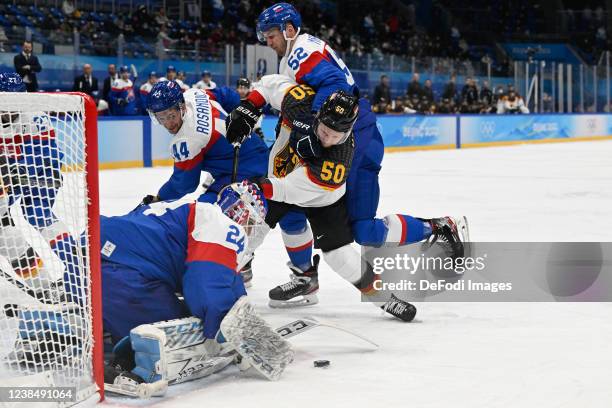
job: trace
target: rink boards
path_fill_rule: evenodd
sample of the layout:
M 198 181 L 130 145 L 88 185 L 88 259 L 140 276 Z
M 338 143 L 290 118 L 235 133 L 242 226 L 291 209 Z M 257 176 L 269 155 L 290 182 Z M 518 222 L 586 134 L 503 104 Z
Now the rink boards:
M 388 152 L 401 151 L 493 146 L 529 143 L 544 143 L 589 140 L 612 139 L 612 114 L 543 114 L 534 115 L 378 115 L 377 124 Z M 162 128 L 151 123 L 149 117 L 100 117 L 98 121 L 99 159 L 101 168 L 150 167 L 156 165 L 171 165 L 170 135 Z M 269 116 L 264 119 L 262 127 L 267 138 L 266 143 L 271 144 L 274 139 L 274 131 L 277 121 L 275 117 Z M 60 129 L 57 137 L 62 137 Z

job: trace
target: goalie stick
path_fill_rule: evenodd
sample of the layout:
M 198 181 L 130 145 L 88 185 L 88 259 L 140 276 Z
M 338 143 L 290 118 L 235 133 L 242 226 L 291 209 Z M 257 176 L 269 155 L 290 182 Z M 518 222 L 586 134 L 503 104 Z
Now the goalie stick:
M 275 331 L 285 338 L 290 338 L 307 331 L 317 327 L 327 327 L 336 329 L 352 335 L 368 343 L 378 349 L 379 345 L 366 337 L 347 329 L 335 324 L 320 321 L 312 317 L 304 317 L 280 327 Z

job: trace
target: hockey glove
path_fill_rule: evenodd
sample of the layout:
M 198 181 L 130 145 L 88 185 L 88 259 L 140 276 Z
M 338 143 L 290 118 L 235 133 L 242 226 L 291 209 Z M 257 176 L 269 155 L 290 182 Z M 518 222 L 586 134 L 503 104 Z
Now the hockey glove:
M 156 202 L 161 201 L 158 195 L 146 195 L 135 209 L 140 208 L 140 207 L 149 205 Z
M 306 160 L 318 157 L 321 155 L 321 145 L 319 140 L 314 131 L 314 117 L 311 116 L 307 117 L 303 117 L 297 118 L 292 121 L 292 130 L 290 136 L 290 144 L 291 146 L 301 158 Z
M 255 107 L 251 101 L 243 100 L 240 105 L 229 114 L 226 119 L 226 137 L 229 143 L 234 144 L 241 144 L 253 131 L 255 125 L 261 115 L 261 109 Z

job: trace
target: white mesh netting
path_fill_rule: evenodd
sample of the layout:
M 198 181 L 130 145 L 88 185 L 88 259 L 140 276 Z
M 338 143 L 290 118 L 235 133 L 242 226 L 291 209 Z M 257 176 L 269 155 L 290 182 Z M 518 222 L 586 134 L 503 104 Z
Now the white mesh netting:
M 85 175 L 86 147 L 84 101 L 80 96 L 63 94 L 26 94 L 0 93 L 0 384 L 3 378 L 27 377 L 23 381 L 44 376 L 47 385 L 77 387 L 79 401 L 95 392 L 92 370 L 92 316 L 88 256 L 87 212 L 88 195 Z

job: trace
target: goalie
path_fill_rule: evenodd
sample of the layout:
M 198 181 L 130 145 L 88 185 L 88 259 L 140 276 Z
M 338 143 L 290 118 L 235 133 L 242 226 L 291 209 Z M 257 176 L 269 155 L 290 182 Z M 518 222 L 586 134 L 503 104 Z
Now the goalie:
M 115 358 L 104 374 L 110 391 L 143 396 L 162 392 L 165 385 L 201 377 L 221 369 L 233 362 L 237 353 L 269 379 L 277 379 L 293 355 L 288 344 L 258 317 L 246 300 L 246 293 L 241 277 L 236 271 L 247 261 L 244 254 L 249 253 L 249 239 L 255 236 L 266 215 L 265 202 L 256 186 L 244 182 L 230 185 L 221 192 L 219 205 L 185 200 L 153 203 L 136 209 L 124 216 L 101 218 L 103 316 L 104 330 L 110 333 L 114 344 Z M 182 293 L 182 299 L 175 294 Z M 248 344 L 243 342 L 250 337 Z

